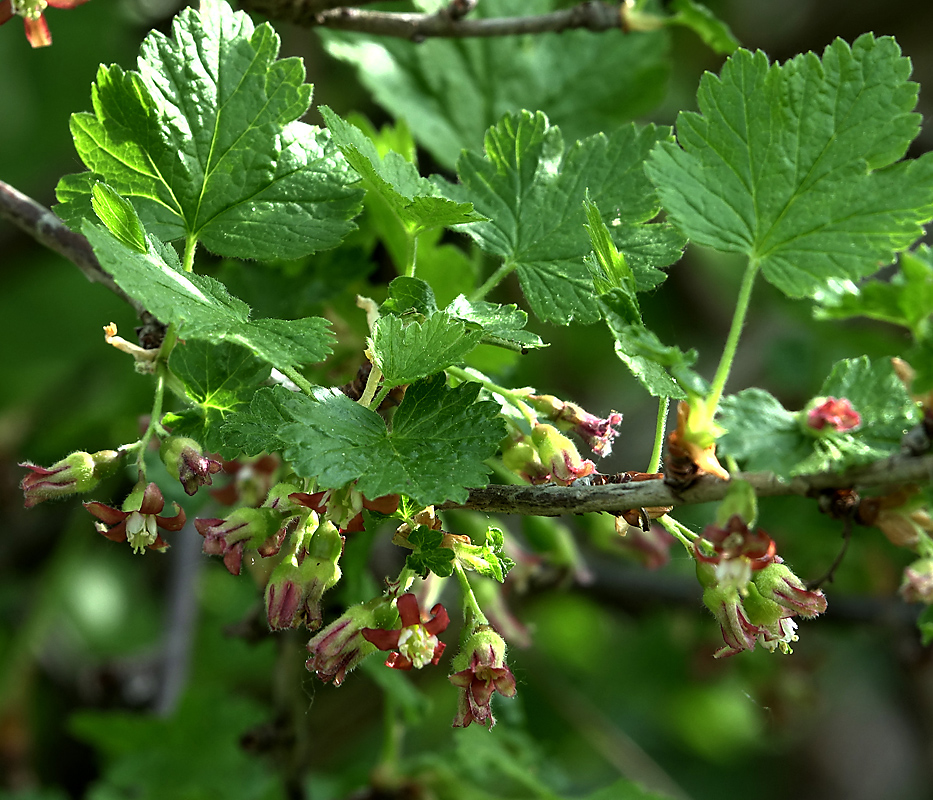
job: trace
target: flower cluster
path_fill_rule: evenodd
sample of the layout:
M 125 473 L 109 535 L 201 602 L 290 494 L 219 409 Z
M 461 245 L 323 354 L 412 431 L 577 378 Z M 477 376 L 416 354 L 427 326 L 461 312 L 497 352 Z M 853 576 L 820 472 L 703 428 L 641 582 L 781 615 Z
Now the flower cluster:
M 809 590 L 777 555 L 774 541 L 762 531 L 751 531 L 739 515 L 733 515 L 725 527 L 709 526 L 695 545 L 698 578 L 704 587 L 703 601 L 720 624 L 725 645 L 714 655 L 719 658 L 755 648 L 757 642 L 770 651 L 792 652 L 790 645 L 797 640 L 795 615 L 808 618 L 824 612 L 827 606 L 822 590 Z

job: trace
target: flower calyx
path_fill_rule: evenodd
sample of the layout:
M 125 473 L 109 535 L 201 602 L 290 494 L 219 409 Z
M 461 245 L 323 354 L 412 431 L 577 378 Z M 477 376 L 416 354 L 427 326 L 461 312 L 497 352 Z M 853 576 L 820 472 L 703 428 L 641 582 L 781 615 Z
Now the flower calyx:
M 160 456 L 170 475 L 181 482 L 186 494 L 193 496 L 201 485 L 212 485 L 212 476 L 222 470 L 221 462 L 208 457 L 204 454 L 198 441 L 185 437 L 171 436 L 164 441 L 160 449 Z
M 30 508 L 44 501 L 86 492 L 95 488 L 100 480 L 114 473 L 123 455 L 119 451 L 105 450 L 91 454 L 81 451 L 75 452 L 48 468 L 43 467 L 27 462 L 18 465 L 30 471 L 21 481 L 20 486 L 24 493 L 24 507 Z
M 421 669 L 428 664 L 438 664 L 447 644 L 439 641 L 438 636 L 449 626 L 449 617 L 445 608 L 439 603 L 432 607 L 429 620 L 420 610 L 418 601 L 414 594 L 406 593 L 395 599 L 401 625 L 398 629 L 366 628 L 362 629 L 362 637 L 382 651 L 392 651 L 385 662 L 388 667 L 401 670 Z
M 581 437 L 597 456 L 605 457 L 611 454 L 613 441 L 618 434 L 617 427 L 622 423 L 623 417 L 621 413 L 612 411 L 607 418 L 600 418 L 586 411 L 580 406 L 574 403 L 562 400 L 552 395 L 540 395 L 530 394 L 527 399 L 533 408 L 552 422 L 562 431 L 572 431 Z
M 517 691 L 515 679 L 505 661 L 506 644 L 502 637 L 487 625 L 482 625 L 476 628 L 454 660 L 452 667 L 454 671 L 449 677 L 450 682 L 460 689 L 457 712 L 452 727 L 466 727 L 474 722 L 492 728 L 496 721 L 491 709 L 492 695 L 497 692 L 506 698 L 514 697 Z

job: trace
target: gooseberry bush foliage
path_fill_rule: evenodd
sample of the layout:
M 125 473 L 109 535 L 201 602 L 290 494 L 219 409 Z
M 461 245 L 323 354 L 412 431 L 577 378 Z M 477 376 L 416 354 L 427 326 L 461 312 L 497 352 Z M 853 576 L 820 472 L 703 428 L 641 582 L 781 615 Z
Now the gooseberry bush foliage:
M 152 384 L 154 400 L 139 440 L 66 456 L 49 468 L 25 463 L 25 505 L 90 491 L 121 468 L 136 481 L 128 497 L 84 503 L 100 534 L 155 559 L 191 521 L 185 510 L 165 498 L 171 478 L 190 496 L 212 494 L 208 512 L 192 520 L 206 554 L 220 557 L 230 574 L 255 582 L 269 636 L 304 630 L 306 669 L 326 684 L 350 683 L 361 663 L 399 671 L 443 670 L 449 678 L 449 715 L 455 727 L 492 727 L 521 689 L 507 652 L 529 635 L 504 607 L 504 596 L 530 558 L 578 561 L 568 531 L 548 517 L 592 510 L 657 566 L 674 550 L 694 563 L 703 601 L 723 639 L 707 656 L 744 658 L 755 649 L 792 654 L 802 619 L 819 616 L 832 604 L 832 591 L 793 572 L 793 543 L 772 539 L 756 508 L 758 493 L 810 494 L 813 512 L 876 529 L 914 555 L 900 588 L 906 601 L 933 604 L 933 524 L 927 514 L 929 437 L 933 434 L 933 252 L 919 241 L 933 216 L 933 159 L 904 157 L 920 126 L 910 63 L 892 38 L 869 34 L 779 63 L 737 46 L 725 25 L 690 0 L 667 12 L 641 2 L 623 7 L 630 44 L 606 57 L 640 66 L 618 108 L 600 107 L 595 78 L 574 107 L 566 65 L 576 57 L 588 69 L 593 33 L 521 49 L 508 41 L 490 50 L 438 39 L 423 46 L 331 31 L 324 37 L 331 54 L 360 68 L 362 81 L 397 122 L 378 130 L 361 117 L 320 106 L 323 129 L 300 120 L 314 102 L 302 61 L 280 57 L 276 31 L 219 0 L 205 0 L 177 15 L 169 34 L 149 33 L 134 68 L 101 66 L 91 88 L 91 110 L 73 114 L 70 131 L 85 170 L 60 179 L 54 213 L 89 242 L 100 268 L 146 319 L 139 345 L 108 325 L 104 334 Z M 872 360 L 857 352 L 835 364 L 811 402 L 791 410 L 764 389 L 728 383 L 754 287 L 765 281 L 827 322 L 865 316 L 904 328 L 901 357 Z M 611 341 L 618 360 L 601 368 L 626 373 L 657 403 L 656 437 L 649 462 L 604 475 L 598 463 L 626 438 L 621 410 L 586 411 L 572 398 L 509 382 L 514 364 L 575 325 Z M 688 245 L 733 255 L 742 275 L 728 335 L 712 375 L 696 370 L 698 352 L 668 344 L 642 312 L 643 298 L 660 295 Z M 686 24 L 728 58 L 699 82 L 696 112 L 680 112 L 673 128 L 627 121 L 651 105 L 653 29 Z M 235 261 L 262 276 L 264 294 L 287 300 L 306 273 L 326 312 L 297 318 L 260 317 L 219 278 L 218 264 Z M 444 86 L 427 60 L 446 58 L 466 66 L 487 63 L 493 85 Z M 371 579 L 360 544 L 364 530 L 391 541 L 398 551 L 396 571 Z M 716 498 L 719 505 L 705 528 L 677 521 L 677 506 Z M 397 274 L 357 295 L 379 244 Z M 537 516 L 537 534 L 522 539 L 490 510 Z M 511 82 L 528 84 L 541 107 L 513 105 Z M 648 796 L 625 781 L 592 797 Z M 516 3 L 480 2 L 477 14 L 499 17 Z M 438 175 L 418 171 L 417 146 L 438 165 Z M 921 614 L 917 637 L 933 639 L 933 613 Z M 376 47 L 386 69 L 378 82 L 369 72 Z M 389 695 L 406 691 L 380 677 Z

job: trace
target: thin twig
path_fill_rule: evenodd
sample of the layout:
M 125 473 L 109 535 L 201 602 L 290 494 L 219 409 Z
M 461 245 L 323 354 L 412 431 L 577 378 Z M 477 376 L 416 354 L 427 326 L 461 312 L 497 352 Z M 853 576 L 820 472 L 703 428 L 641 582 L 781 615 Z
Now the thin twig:
M 731 483 L 709 476 L 703 476 L 690 488 L 680 493 L 674 492 L 662 479 L 601 486 L 516 486 L 494 485 L 470 490 L 469 498 L 464 504 L 448 503 L 438 506 L 438 510 L 461 508 L 493 513 L 508 513 L 525 515 L 556 516 L 597 512 L 620 513 L 625 510 L 702 503 L 722 500 Z M 896 456 L 842 473 L 820 473 L 798 476 L 784 482 L 770 473 L 739 473 L 734 478 L 748 481 L 759 497 L 792 495 L 805 496 L 823 489 L 836 488 L 878 488 L 915 483 L 928 485 L 933 479 L 933 454 L 922 457 Z
M 80 269 L 89 281 L 101 283 L 134 308 L 141 318 L 145 312 L 144 308 L 125 293 L 103 269 L 86 237 L 71 230 L 50 210 L 5 182 L 0 181 L 0 216 L 7 219 L 45 246 L 72 262 Z
M 545 14 L 515 17 L 464 19 L 455 11 L 454 4 L 433 14 L 371 11 L 345 7 L 330 0 L 241 0 L 242 6 L 270 17 L 308 27 L 321 27 L 409 39 L 419 41 L 429 37 L 490 37 L 565 31 L 571 29 L 584 29 L 596 32 L 624 29 L 620 6 L 596 0 L 588 0 L 570 8 Z

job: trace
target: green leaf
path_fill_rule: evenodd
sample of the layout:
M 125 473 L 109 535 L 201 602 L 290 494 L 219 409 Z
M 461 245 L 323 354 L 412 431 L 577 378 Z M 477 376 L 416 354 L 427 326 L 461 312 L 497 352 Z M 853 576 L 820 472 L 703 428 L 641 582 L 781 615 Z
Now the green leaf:
M 917 339 L 928 326 L 928 321 L 933 310 L 933 253 L 927 245 L 921 245 L 915 251 L 900 254 L 899 272 L 888 278 L 868 281 L 857 288 L 853 285 L 847 291 L 828 296 L 815 311 L 816 317 L 824 319 L 843 319 L 855 316 L 865 316 L 882 321 L 906 326 Z
M 367 498 L 399 493 L 410 496 L 423 506 L 450 500 L 461 503 L 468 497 L 467 487 L 486 485 L 489 468 L 483 462 L 495 453 L 504 434 L 497 403 L 476 400 L 480 386 L 469 382 L 449 390 L 442 375 L 437 375 L 410 386 L 393 418 L 391 432 L 378 414 L 357 404 L 336 390 L 317 389 L 313 400 L 302 396 L 293 397 L 289 407 L 294 423 L 283 426 L 277 433 L 286 445 L 284 455 L 301 477 L 314 478 L 321 488 L 338 488 L 358 479 L 357 487 Z
M 419 526 L 408 537 L 409 544 L 413 546 L 414 551 L 406 557 L 406 567 L 425 579 L 430 571 L 441 577 L 448 577 L 453 574 L 454 551 L 442 546 L 443 538 L 443 532 L 439 530 L 434 530 L 426 526 Z
M 765 390 L 753 388 L 721 398 L 717 420 L 727 431 L 717 441 L 718 456 L 731 455 L 748 471 L 771 471 L 778 475 L 791 475 L 795 467 L 814 452 L 815 438 L 802 431 L 796 414 L 786 410 L 778 400 Z
M 169 364 L 174 374 L 184 383 L 187 395 L 196 408 L 166 415 L 162 423 L 171 428 L 174 435 L 184 435 L 196 439 L 207 451 L 220 451 L 225 443 L 220 430 L 224 420 L 239 407 L 248 403 L 255 388 L 270 376 L 271 367 L 241 345 L 224 342 L 214 345 L 200 339 L 177 344 L 172 352 Z
M 96 183 L 92 189 L 92 207 L 97 216 L 114 236 L 123 244 L 129 248 L 141 253 L 146 253 L 148 249 L 145 232 L 131 204 L 117 193 L 110 187 L 102 183 Z
M 691 350 L 685 353 L 676 347 L 664 345 L 654 333 L 646 328 L 640 317 L 636 297 L 628 291 L 620 288 L 612 288 L 598 297 L 597 306 L 613 337 L 615 353 L 647 391 L 654 397 L 686 398 L 686 390 L 701 392 L 703 379 L 691 369 L 697 358 L 696 350 Z
M 382 370 L 384 385 L 395 386 L 409 383 L 436 373 L 453 364 L 459 363 L 479 342 L 482 337 L 481 331 L 467 331 L 463 322 L 454 319 L 440 311 L 422 322 L 412 321 L 406 325 L 401 318 L 391 315 L 382 317 L 377 321 L 369 341 L 374 364 Z
M 483 334 L 482 343 L 489 343 L 520 350 L 547 346 L 537 335 L 529 331 L 524 330 L 528 317 L 526 313 L 513 304 L 503 305 L 479 301 L 472 302 L 460 294 L 444 311 L 450 316 L 480 328 Z
M 327 133 L 299 121 L 310 105 L 311 93 L 300 58 L 276 60 L 280 41 L 268 23 L 255 28 L 245 12 L 233 12 L 223 0 L 206 0 L 199 11 L 188 8 L 174 19 L 172 40 L 154 31 L 142 43 L 138 73 L 102 65 L 92 90 L 93 113 L 74 114 L 71 126 L 76 148 L 91 175 L 67 176 L 58 186 L 62 205 L 56 210 L 76 228 L 87 213 L 86 194 L 95 180 L 105 181 L 135 206 L 147 230 L 161 240 L 196 239 L 219 255 L 254 259 L 293 258 L 336 246 L 353 227 L 351 220 L 360 210 L 361 192 L 348 186 L 356 179 Z
M 608 31 L 596 37 L 589 31 L 577 30 L 521 36 L 462 39 L 431 38 L 414 47 L 408 41 L 328 30 L 318 31 L 330 55 L 353 64 L 363 85 L 389 114 L 407 120 L 417 140 L 444 166 L 452 169 L 462 149 L 479 149 L 485 131 L 505 113 L 523 108 L 543 110 L 572 140 L 615 128 L 645 114 L 663 99 L 669 68 L 666 32 L 628 34 Z M 551 0 L 482 0 L 470 17 L 529 16 L 553 11 Z
M 848 399 L 860 416 L 861 426 L 849 432 L 828 431 L 822 436 L 808 432 L 798 413 L 786 411 L 777 399 L 761 389 L 749 389 L 721 400 L 718 421 L 728 431 L 717 441 L 720 454 L 732 455 L 749 471 L 772 471 L 780 477 L 823 471 L 841 471 L 850 467 L 873 462 L 899 452 L 902 435 L 918 421 L 919 413 L 896 375 L 888 359 L 881 359 L 873 363 L 866 357 L 838 362 L 820 389 L 819 395 Z
M 483 542 L 479 544 L 455 544 L 455 550 L 457 559 L 464 568 L 473 570 L 485 577 L 490 577 L 502 583 L 510 570 L 515 566 L 515 561 L 503 554 L 504 542 L 504 535 L 501 529 L 492 526 L 486 529 Z
M 770 64 L 764 53 L 740 50 L 728 59 L 719 76 L 704 75 L 697 96 L 700 113 L 683 112 L 677 116 L 677 144 L 661 142 L 646 165 L 671 220 L 693 241 L 722 251 L 742 253 L 761 266 L 765 278 L 791 297 L 817 296 L 836 282 L 868 276 L 923 234 L 921 226 L 933 216 L 933 154 L 895 164 L 918 133 L 920 116 L 914 112 L 918 86 L 907 80 L 911 67 L 893 39 L 862 35 L 851 47 L 839 39 L 825 49 L 822 59 L 809 52 L 780 65 Z
M 182 338 L 235 343 L 243 346 L 279 369 L 294 368 L 306 363 L 320 362 L 329 354 L 332 337 L 325 319 L 314 317 L 291 321 L 272 319 L 249 320 L 249 306 L 228 293 L 222 284 L 208 277 L 181 271 L 173 250 L 150 239 L 148 252 L 143 253 L 130 249 L 101 226 L 85 222 L 82 230 L 92 245 L 102 267 L 129 296 L 138 301 L 162 322 L 179 325 Z
M 375 144 L 363 131 L 342 119 L 325 105 L 320 110 L 336 143 L 349 163 L 361 176 L 368 189 L 377 193 L 385 200 L 406 229 L 411 233 L 438 227 L 448 227 L 462 223 L 485 219 L 482 215 L 474 212 L 471 204 L 454 202 L 439 196 L 437 187 L 419 174 L 415 166 L 398 153 L 390 152 L 381 157 Z
M 597 207 L 587 196 L 584 202 L 586 220 L 585 228 L 589 236 L 593 252 L 585 259 L 597 295 L 605 295 L 615 288 L 628 307 L 627 317 L 631 317 L 632 322 L 641 320 L 635 276 L 622 255 L 616 247 Z
M 683 240 L 665 224 L 645 225 L 659 210 L 654 192 L 644 173 L 643 163 L 654 144 L 671 136 L 668 129 L 627 125 L 615 131 L 610 138 L 600 134 L 574 144 L 565 154 L 562 133 L 541 113 L 524 112 L 506 116 L 486 133 L 485 155 L 464 151 L 457 165 L 462 185 L 447 185 L 447 194 L 456 199 L 473 202 L 476 209 L 491 221 L 471 224 L 463 228 L 485 251 L 501 257 L 516 271 L 529 304 L 540 319 L 561 324 L 575 320 L 588 324 L 598 319 L 592 280 L 582 260 L 590 252 L 583 202 L 586 195 L 603 210 L 604 220 L 624 237 L 638 233 L 639 251 L 623 252 L 639 283 L 642 271 L 651 275 L 639 289 L 657 285 L 656 266 L 667 266 L 679 257 Z M 646 261 L 645 252 L 660 254 L 655 261 Z
M 425 317 L 431 316 L 438 310 L 434 292 L 428 283 L 420 279 L 403 276 L 394 279 L 389 285 L 387 299 L 380 307 L 381 313 L 399 315 L 414 311 Z
M 273 387 L 263 387 L 253 393 L 247 409 L 242 406 L 226 419 L 222 429 L 223 448 L 218 451 L 226 457 L 232 458 L 242 455 L 252 457 L 281 450 L 284 445 L 277 435 L 279 428 L 291 421 L 288 409 L 294 393 L 279 384 Z
M 732 33 L 728 25 L 716 17 L 706 6 L 693 0 L 672 0 L 671 9 L 676 12 L 669 20 L 669 24 L 675 24 L 687 27 L 694 31 L 706 45 L 718 53 L 725 54 L 730 54 L 738 48 L 739 42 Z

